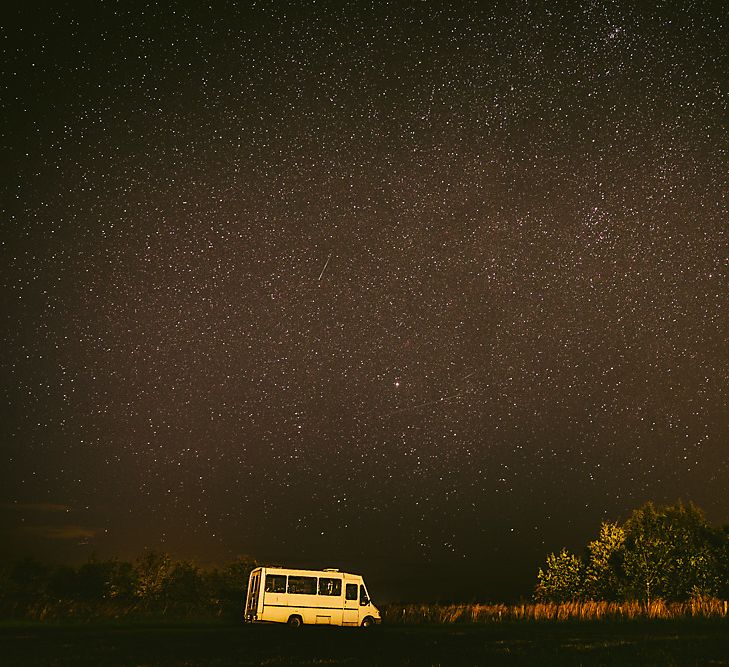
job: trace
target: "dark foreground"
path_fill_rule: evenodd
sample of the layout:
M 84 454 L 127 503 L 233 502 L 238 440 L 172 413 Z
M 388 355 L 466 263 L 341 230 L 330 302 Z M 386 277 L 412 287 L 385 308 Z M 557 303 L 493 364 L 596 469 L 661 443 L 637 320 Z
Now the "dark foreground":
M 3 666 L 114 667 L 224 667 L 236 665 L 673 665 L 729 665 L 729 625 L 726 621 L 638 622 L 560 623 L 518 623 L 475 626 L 402 626 L 382 627 L 369 631 L 353 629 L 305 627 L 296 631 L 287 627 L 202 625 L 150 626 L 97 625 L 0 627 L 0 662 Z

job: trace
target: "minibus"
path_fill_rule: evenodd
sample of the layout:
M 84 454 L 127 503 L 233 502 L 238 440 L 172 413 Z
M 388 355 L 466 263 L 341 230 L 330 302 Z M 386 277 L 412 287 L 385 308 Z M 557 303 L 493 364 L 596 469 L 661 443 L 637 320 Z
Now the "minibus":
M 286 623 L 295 628 L 305 624 L 368 627 L 381 622 L 381 615 L 370 599 L 362 576 L 333 569 L 314 570 L 291 569 L 279 567 L 258 567 L 250 573 L 244 616 L 246 622 Z

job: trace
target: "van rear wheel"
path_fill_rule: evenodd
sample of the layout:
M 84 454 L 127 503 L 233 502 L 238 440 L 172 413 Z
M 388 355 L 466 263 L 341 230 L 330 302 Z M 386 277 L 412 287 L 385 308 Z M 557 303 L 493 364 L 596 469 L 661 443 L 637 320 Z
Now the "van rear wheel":
M 296 628 L 300 627 L 303 623 L 302 619 L 300 616 L 296 615 L 291 615 L 293 616 L 290 616 L 287 622 L 288 626 L 295 628 Z

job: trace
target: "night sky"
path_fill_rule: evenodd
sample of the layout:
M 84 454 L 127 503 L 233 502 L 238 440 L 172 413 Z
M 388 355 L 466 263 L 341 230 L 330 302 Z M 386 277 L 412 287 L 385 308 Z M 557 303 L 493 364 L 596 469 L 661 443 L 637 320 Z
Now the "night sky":
M 266 563 L 348 568 L 366 575 L 374 597 L 507 599 L 529 594 L 548 551 L 582 547 L 605 519 L 622 520 L 642 502 L 695 501 L 716 524 L 729 523 L 729 47 L 729 12 L 722 2 L 582 2 L 244 3 L 12 3 L 2 9 L 2 233 L 0 251 L 3 329 L 0 477 L 0 557 L 35 556 L 78 563 L 92 554 L 133 558 L 147 546 L 212 565 L 246 554 Z

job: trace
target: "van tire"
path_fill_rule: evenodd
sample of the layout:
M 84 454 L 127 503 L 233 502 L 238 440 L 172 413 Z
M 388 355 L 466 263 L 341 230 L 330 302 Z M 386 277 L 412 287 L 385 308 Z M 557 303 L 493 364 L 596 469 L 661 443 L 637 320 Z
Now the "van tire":
M 375 624 L 373 617 L 370 616 L 366 616 L 363 620 L 361 626 L 363 628 L 370 628 L 374 626 Z
M 297 615 L 293 615 L 289 617 L 287 622 L 288 626 L 295 628 L 299 628 L 303 625 L 303 621 L 301 617 Z

